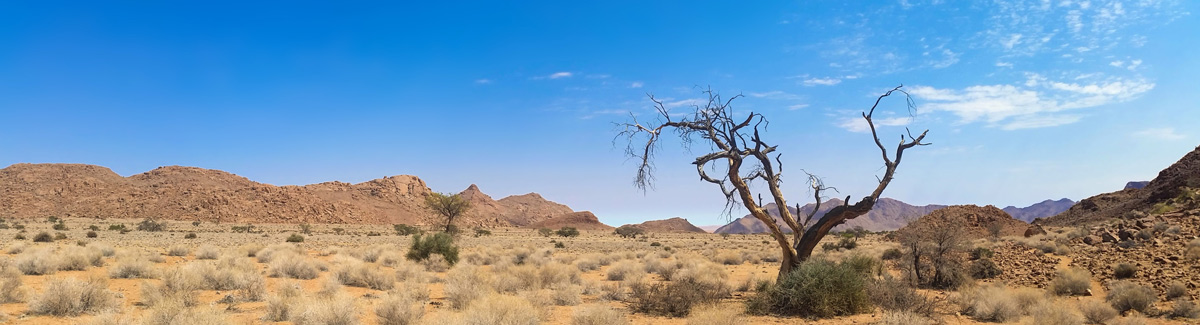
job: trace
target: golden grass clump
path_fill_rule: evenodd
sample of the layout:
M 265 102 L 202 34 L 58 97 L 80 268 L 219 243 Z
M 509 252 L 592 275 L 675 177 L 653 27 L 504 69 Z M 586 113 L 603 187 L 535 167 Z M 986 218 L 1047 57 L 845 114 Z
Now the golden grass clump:
M 196 250 L 195 254 L 195 258 L 199 260 L 213 260 L 218 259 L 221 255 L 221 251 L 216 247 L 212 245 L 208 244 L 203 244 Z
M 24 301 L 26 292 L 21 277 L 21 272 L 12 268 L 4 267 L 0 269 L 0 304 L 13 303 L 19 303 Z
M 107 283 L 103 277 L 93 277 L 87 280 L 83 281 L 68 277 L 51 279 L 46 283 L 42 292 L 31 299 L 29 306 L 29 312 L 36 315 L 71 316 L 78 316 L 82 314 L 94 314 L 113 309 L 118 307 L 119 303 L 114 294 L 107 289 Z
M 517 297 L 492 293 L 480 298 L 465 309 L 463 314 L 465 318 L 463 324 L 474 325 L 489 325 L 494 324 L 517 325 L 534 325 L 540 323 L 539 312 L 532 303 L 524 299 Z
M 297 253 L 284 251 L 286 252 L 274 252 L 268 255 L 270 262 L 268 271 L 268 275 L 272 277 L 279 277 L 308 280 L 316 278 L 320 270 L 317 262 L 307 257 Z M 260 260 L 262 255 L 260 250 Z
M 1022 316 L 1020 304 L 1011 291 L 1001 285 L 991 285 L 972 288 L 960 291 L 956 301 L 964 314 L 981 321 L 996 322 L 1007 322 L 1016 320 Z
M 174 245 L 169 248 L 165 254 L 169 256 L 182 257 L 186 256 L 191 253 L 191 249 L 187 246 L 183 245 Z
M 343 265 L 334 271 L 334 275 L 341 284 L 357 287 L 369 288 L 375 290 L 389 290 L 393 288 L 395 283 L 395 278 L 393 274 L 386 272 L 377 265 L 360 262 L 352 262 L 347 265 Z
M 479 268 L 480 267 L 467 264 L 461 264 L 448 272 L 444 289 L 446 299 L 451 303 L 451 307 L 458 309 L 466 308 L 474 301 L 491 293 L 492 289 L 492 279 L 490 275 Z
M 628 279 L 635 279 L 643 277 L 644 275 L 643 267 L 638 264 L 636 261 L 624 260 L 614 264 L 607 269 L 606 274 L 607 280 L 614 281 L 622 281 Z
M 722 306 L 712 304 L 693 307 L 687 319 L 687 325 L 738 325 L 746 323 L 740 306 Z
M 147 260 L 138 256 L 120 257 L 117 262 L 109 268 L 109 278 L 131 279 L 136 278 L 146 279 L 157 278 L 157 273 L 152 264 Z
M 571 323 L 573 325 L 629 325 L 630 323 L 625 313 L 606 305 L 600 304 L 592 304 L 576 307 L 574 311 Z
M 40 247 L 35 249 L 29 249 L 18 255 L 13 263 L 14 266 L 25 275 L 45 275 L 52 274 L 58 271 L 57 261 L 54 256 L 54 252 L 50 248 L 44 247 Z
M 350 325 L 358 323 L 358 313 L 354 299 L 348 296 L 342 295 L 338 295 L 333 297 L 309 299 L 303 299 L 289 315 L 288 320 L 297 325 Z
M 426 302 L 423 300 L 418 300 L 412 295 L 405 293 L 390 293 L 384 296 L 375 306 L 374 311 L 378 320 L 379 324 L 388 325 L 402 325 L 417 324 L 425 312 L 424 306 Z
M 876 325 L 931 325 L 936 324 L 934 321 L 918 313 L 905 311 L 885 311 L 880 320 Z
M 1087 270 L 1080 268 L 1069 268 L 1067 269 L 1058 271 L 1057 277 L 1051 281 L 1049 288 L 1050 292 L 1062 296 L 1070 295 L 1072 296 L 1085 295 L 1090 291 L 1091 283 L 1091 274 Z
M 177 301 L 170 301 L 155 306 L 149 309 L 146 318 L 142 320 L 144 325 L 210 325 L 227 324 L 231 323 L 225 312 L 210 306 L 206 307 L 191 307 Z

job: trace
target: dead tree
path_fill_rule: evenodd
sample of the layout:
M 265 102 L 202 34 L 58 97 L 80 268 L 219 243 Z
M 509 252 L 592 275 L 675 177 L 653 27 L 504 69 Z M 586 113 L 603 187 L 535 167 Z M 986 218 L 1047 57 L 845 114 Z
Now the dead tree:
M 780 279 L 802 262 L 808 259 L 820 240 L 834 227 L 869 212 L 893 178 L 905 150 L 928 143 L 922 142 L 928 130 L 915 137 L 911 134 L 901 135 L 893 157 L 889 155 L 888 150 L 878 136 L 872 117 L 881 101 L 895 92 L 904 93 L 910 111 L 913 107 L 912 99 L 899 86 L 879 96 L 873 106 L 862 114 L 882 155 L 885 169 L 874 191 L 851 206 L 849 195 L 841 206 L 835 207 L 813 222 L 825 191 L 833 188 L 824 186 L 820 178 L 806 172 L 809 186 L 817 205 L 811 212 L 797 217 L 792 215 L 780 185 L 782 181 L 782 169 L 781 154 L 775 152 L 778 146 L 768 144 L 759 134 L 770 124 L 762 114 L 751 112 L 743 118 L 735 118 L 731 104 L 739 95 L 723 100 L 720 95 L 710 89 L 705 91 L 709 101 L 702 106 L 693 104 L 694 112 L 685 117 L 672 116 L 664 102 L 650 95 L 658 114 L 655 124 L 644 124 L 631 114 L 630 121 L 617 124 L 622 130 L 616 137 L 628 140 L 627 155 L 640 162 L 634 184 L 643 191 L 652 184 L 654 167 L 653 156 L 664 133 L 673 131 L 686 146 L 697 140 L 707 143 L 715 151 L 699 156 L 692 162 L 701 180 L 718 185 L 726 199 L 726 211 L 730 212 L 740 203 L 756 218 L 764 223 L 782 251 L 779 275 Z M 755 182 L 766 183 L 782 225 L 771 216 L 760 199 L 755 201 L 750 185 Z M 790 229 L 790 240 L 783 227 Z

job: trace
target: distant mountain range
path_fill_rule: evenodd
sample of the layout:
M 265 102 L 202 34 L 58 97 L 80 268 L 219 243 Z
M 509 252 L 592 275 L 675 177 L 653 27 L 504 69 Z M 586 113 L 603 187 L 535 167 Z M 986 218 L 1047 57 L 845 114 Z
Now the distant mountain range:
M 843 230 L 858 226 L 868 230 L 875 231 L 896 230 L 906 225 L 911 221 L 947 206 L 934 204 L 921 206 L 914 206 L 898 200 L 889 198 L 881 198 L 870 212 L 836 227 L 835 230 Z M 1040 217 L 1049 217 L 1066 210 L 1072 206 L 1075 202 L 1065 198 L 1056 201 L 1048 200 L 1023 208 L 1018 208 L 1012 206 L 1002 209 L 1015 218 L 1027 222 Z M 764 223 L 748 214 L 716 229 L 713 233 L 759 233 L 768 231 Z M 823 203 L 816 216 L 820 217 L 831 209 L 843 203 L 841 199 L 832 199 Z M 788 209 L 795 216 L 807 215 L 816 205 L 811 203 L 801 207 L 800 212 L 793 208 Z M 777 221 L 782 224 L 774 204 L 768 204 L 766 208 Z

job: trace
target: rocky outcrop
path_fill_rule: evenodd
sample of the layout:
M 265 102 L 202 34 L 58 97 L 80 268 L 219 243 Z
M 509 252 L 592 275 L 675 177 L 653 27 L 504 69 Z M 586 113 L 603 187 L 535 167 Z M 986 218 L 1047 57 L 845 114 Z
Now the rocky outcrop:
M 1145 212 L 1151 209 L 1155 204 L 1165 202 L 1180 195 L 1187 188 L 1200 187 L 1200 147 L 1197 147 L 1175 163 L 1161 171 L 1155 178 L 1140 189 L 1130 188 L 1115 192 L 1101 194 L 1082 200 L 1063 213 L 1045 219 L 1040 223 L 1056 226 L 1066 226 L 1097 223 L 1108 219 L 1131 217 L 1135 211 Z
M 909 221 L 946 206 L 937 205 L 913 206 L 892 198 L 882 198 L 876 204 L 871 211 L 864 215 L 847 221 L 843 224 L 836 227 L 835 230 L 844 230 L 859 226 L 872 231 L 896 230 L 906 225 Z M 749 214 L 717 229 L 714 233 L 763 233 L 768 231 L 766 225 Z M 817 219 L 831 209 L 844 203 L 839 199 L 833 199 L 822 203 L 817 215 Z M 800 210 L 789 207 L 788 209 L 794 215 L 806 215 L 814 209 L 815 203 L 802 206 Z M 772 202 L 764 207 L 776 220 L 782 227 L 786 227 L 778 215 L 778 210 Z
M 647 221 L 639 224 L 626 225 L 639 228 L 648 232 L 662 232 L 685 233 L 708 233 L 704 230 L 695 226 L 685 219 L 678 217 L 668 219 Z
M 391 176 L 356 184 L 329 182 L 300 186 L 278 186 L 260 183 L 223 171 L 192 167 L 168 166 L 123 178 L 105 167 L 79 164 L 16 164 L 0 170 L 0 216 L 20 218 L 47 217 L 155 218 L 225 222 L 295 223 L 435 224 L 437 220 L 424 206 L 424 198 L 431 191 L 419 177 L 408 175 Z M 516 196 L 494 201 L 473 185 L 462 193 L 476 207 L 459 222 L 462 227 L 518 226 L 572 212 L 568 207 L 545 200 L 536 194 Z
M 588 211 L 581 211 L 566 214 L 532 223 L 526 226 L 529 228 L 539 228 L 560 229 L 563 227 L 572 227 L 581 230 L 612 230 L 614 227 L 601 223 L 593 213 Z
M 1029 225 L 1013 218 L 1003 211 L 991 205 L 982 207 L 974 205 L 956 205 L 937 210 L 914 221 L 896 231 L 897 236 L 903 236 L 926 231 L 956 231 L 968 239 L 978 239 L 990 237 L 993 229 L 997 230 L 1000 237 L 1009 236 L 1023 236 L 1028 229 Z

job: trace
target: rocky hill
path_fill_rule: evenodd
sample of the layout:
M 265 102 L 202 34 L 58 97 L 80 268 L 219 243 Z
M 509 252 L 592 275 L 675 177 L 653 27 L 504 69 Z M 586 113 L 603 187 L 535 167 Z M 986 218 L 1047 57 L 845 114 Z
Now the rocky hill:
M 1128 188 L 1114 192 L 1101 194 L 1082 200 L 1063 213 L 1046 219 L 1041 223 L 1054 226 L 1064 226 L 1086 224 L 1090 224 L 1114 218 L 1130 216 L 1135 211 L 1148 212 L 1155 204 L 1167 202 L 1185 192 L 1185 188 L 1195 188 L 1200 187 L 1200 147 L 1197 147 L 1172 165 L 1164 169 L 1143 188 Z
M 639 228 L 648 232 L 664 232 L 687 233 L 706 233 L 708 232 L 692 224 L 684 218 L 675 217 L 669 219 L 648 221 L 638 224 L 632 224 L 627 226 Z
M 945 206 L 937 205 L 913 206 L 892 198 L 883 198 L 878 201 L 873 209 L 867 214 L 851 220 L 835 228 L 835 230 L 841 230 L 859 226 L 872 231 L 895 230 L 907 224 L 909 220 L 918 218 Z M 717 229 L 714 233 L 758 233 L 767 232 L 766 225 L 751 215 L 747 215 Z M 818 218 L 834 207 L 844 203 L 839 199 L 832 199 L 821 204 L 821 208 L 817 213 Z M 793 215 L 806 215 L 814 208 L 816 204 L 809 204 L 801 207 L 800 211 L 790 207 L 789 208 Z M 780 225 L 784 224 L 778 216 L 777 210 L 772 202 L 765 207 Z
M 1130 181 L 1125 185 L 1124 189 L 1139 189 L 1144 188 L 1147 184 L 1148 186 L 1149 181 Z
M 1021 208 L 1010 206 L 1001 209 L 1010 215 L 1015 219 L 1027 222 L 1031 222 L 1035 219 L 1048 217 L 1056 215 L 1070 208 L 1075 202 L 1069 199 L 1064 198 L 1059 200 L 1046 200 L 1027 207 Z
M 300 186 L 278 186 L 260 183 L 223 171 L 191 167 L 169 166 L 124 178 L 105 167 L 79 164 L 16 164 L 0 170 L 0 216 L 22 218 L 54 216 L 116 218 L 156 218 L 226 222 L 285 223 L 310 223 L 433 224 L 436 220 L 423 205 L 424 196 L 432 192 L 420 178 L 409 175 L 391 176 L 355 184 L 330 182 Z M 571 212 L 569 207 L 546 200 L 534 193 L 493 200 L 473 185 L 462 193 L 477 207 L 462 219 L 462 227 L 521 226 Z
M 971 239 L 985 238 L 991 235 L 989 229 L 994 226 L 999 226 L 1000 236 L 1022 236 L 1031 225 L 1013 218 L 1003 210 L 990 205 L 982 207 L 974 205 L 955 205 L 934 211 L 910 223 L 896 232 L 897 236 L 903 236 L 907 234 L 928 229 L 952 229 Z
M 589 211 L 575 212 L 569 213 L 532 223 L 526 226 L 529 228 L 540 228 L 559 229 L 563 227 L 571 227 L 582 230 L 612 230 L 614 227 L 601 223 L 595 215 Z

